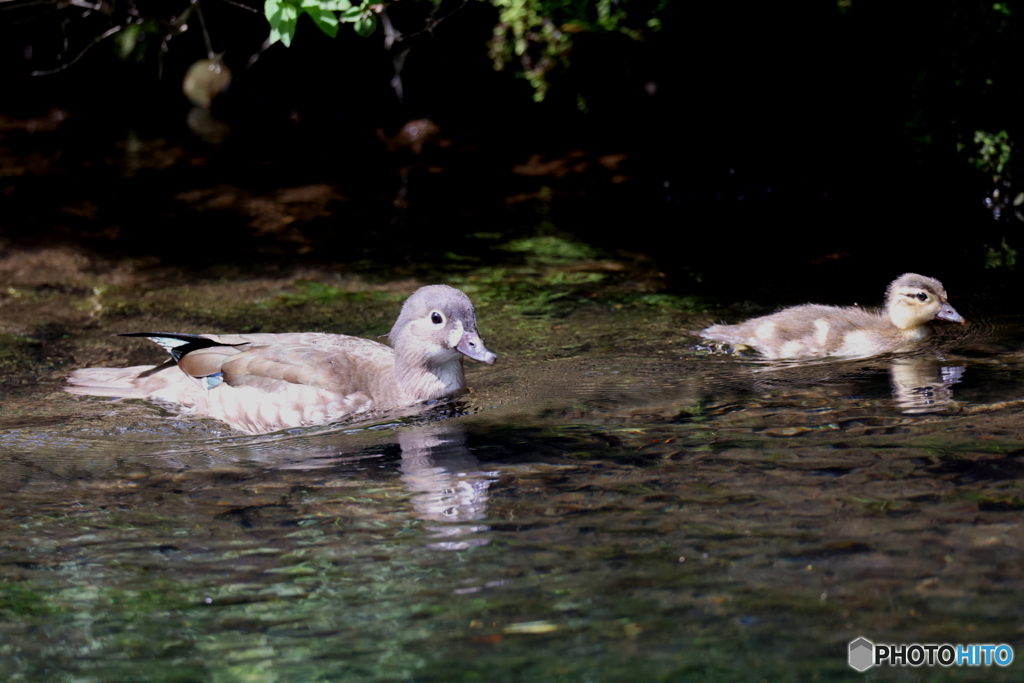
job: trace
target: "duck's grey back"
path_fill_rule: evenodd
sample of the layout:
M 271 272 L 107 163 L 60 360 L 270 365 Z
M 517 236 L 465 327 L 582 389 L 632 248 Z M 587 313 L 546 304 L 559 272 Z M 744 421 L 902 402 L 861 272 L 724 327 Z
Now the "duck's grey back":
M 210 414 L 238 428 L 257 433 L 293 426 L 329 422 L 348 415 L 397 407 L 403 403 L 394 382 L 394 352 L 388 347 L 373 341 L 356 337 L 315 333 L 285 334 L 203 335 L 223 344 L 244 344 L 240 346 L 217 346 L 192 352 L 179 361 L 178 367 L 189 376 L 203 376 L 212 371 L 222 373 L 223 383 L 232 390 L 210 391 L 208 397 Z

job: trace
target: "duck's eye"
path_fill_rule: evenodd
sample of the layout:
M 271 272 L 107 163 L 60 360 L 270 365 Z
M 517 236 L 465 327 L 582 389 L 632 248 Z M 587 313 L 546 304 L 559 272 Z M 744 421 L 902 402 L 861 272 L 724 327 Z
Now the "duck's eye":
M 431 313 L 431 320 L 435 325 L 439 325 L 443 323 L 444 319 L 442 315 L 439 312 L 435 311 Z
M 928 299 L 928 295 L 927 294 L 923 292 L 919 292 L 916 296 L 917 296 L 918 300 L 923 302 L 927 300 Z

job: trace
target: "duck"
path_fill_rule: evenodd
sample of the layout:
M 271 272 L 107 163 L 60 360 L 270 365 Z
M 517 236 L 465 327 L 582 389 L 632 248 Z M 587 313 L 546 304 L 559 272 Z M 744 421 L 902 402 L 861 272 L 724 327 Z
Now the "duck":
M 193 334 L 130 332 L 118 336 L 150 338 L 172 356 L 166 363 L 122 368 L 99 367 L 78 369 L 69 376 L 64 391 L 74 394 L 155 400 L 177 404 L 188 414 L 215 418 L 242 432 L 261 434 L 283 429 L 325 424 L 355 415 L 392 410 L 464 392 L 466 388 L 463 364 L 464 357 L 494 365 L 498 355 L 488 350 L 478 332 L 474 307 L 468 296 L 456 288 L 439 284 L 419 288 L 406 300 L 388 336 L 391 346 L 359 337 L 322 333 Z
M 885 308 L 872 310 L 856 307 L 840 307 L 809 304 L 788 308 L 769 315 L 755 318 L 733 325 L 714 325 L 695 333 L 705 339 L 727 343 L 737 348 L 751 347 L 767 359 L 792 359 L 826 357 L 854 359 L 907 350 L 931 334 L 930 322 L 936 319 L 962 324 L 967 322 L 950 304 L 943 285 L 937 279 L 913 273 L 904 273 L 887 287 Z

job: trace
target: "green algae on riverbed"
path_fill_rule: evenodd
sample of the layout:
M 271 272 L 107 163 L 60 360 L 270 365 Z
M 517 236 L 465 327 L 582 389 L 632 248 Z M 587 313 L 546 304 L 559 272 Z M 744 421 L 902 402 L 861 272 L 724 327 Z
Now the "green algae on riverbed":
M 142 363 L 144 343 L 105 339 L 108 335 L 123 331 L 242 332 L 320 331 L 371 337 L 385 335 L 392 325 L 402 300 L 419 285 L 440 281 L 464 289 L 475 302 L 483 336 L 508 351 L 528 351 L 553 346 L 533 337 L 554 322 L 592 309 L 615 308 L 622 328 L 633 329 L 655 317 L 692 310 L 692 300 L 655 293 L 662 285 L 661 277 L 647 261 L 596 260 L 597 251 L 566 238 L 549 236 L 532 240 L 514 240 L 497 250 L 523 260 L 519 265 L 478 264 L 449 273 L 436 265 L 412 268 L 410 276 L 391 281 L 351 273 L 309 268 L 278 278 L 200 279 L 186 282 L 187 276 L 162 269 L 133 271 L 117 268 L 115 282 L 104 282 L 103 276 L 71 270 L 53 284 L 11 285 L 0 296 L 3 313 L 0 332 L 9 335 L 2 348 L 0 369 L 10 378 L 29 376 L 37 367 L 41 344 L 65 354 L 64 367 L 98 363 L 102 344 L 114 356 L 105 362 Z M 591 330 L 597 335 L 615 333 L 616 329 L 593 330 L 599 317 L 590 317 Z M 54 325 L 60 330 L 60 339 L 52 339 Z

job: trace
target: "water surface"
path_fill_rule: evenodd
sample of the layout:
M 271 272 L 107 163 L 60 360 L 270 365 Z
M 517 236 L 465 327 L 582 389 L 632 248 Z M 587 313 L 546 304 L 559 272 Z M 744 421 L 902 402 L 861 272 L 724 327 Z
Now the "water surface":
M 0 418 L 0 667 L 15 681 L 247 681 L 986 680 L 1017 680 L 1017 668 L 877 669 L 859 675 L 846 665 L 846 644 L 861 635 L 877 642 L 1010 643 L 1021 653 L 1022 557 L 1022 360 L 1012 341 L 1022 330 L 1015 319 L 948 328 L 913 353 L 859 361 L 788 364 L 703 352 L 689 333 L 715 315 L 634 300 L 577 300 L 558 312 L 463 282 L 477 300 L 481 334 L 502 357 L 496 366 L 469 365 L 470 394 L 413 411 L 356 422 L 251 437 L 152 403 L 69 396 L 59 391 L 69 363 L 46 355 L 65 347 L 78 365 L 159 361 L 160 350 L 107 335 L 128 323 L 117 305 L 157 325 L 187 323 L 196 313 L 232 323 L 232 306 L 255 306 L 272 322 L 288 313 L 296 326 L 328 309 L 364 335 L 385 328 L 404 293 L 383 293 L 366 309 L 350 297 L 295 300 L 310 288 L 291 280 L 277 283 L 211 284 L 190 288 L 190 311 L 143 300 L 175 301 L 170 289 L 150 294 L 28 290 L 5 300 L 10 321 L 29 314 L 69 332 L 66 339 L 27 348 L 13 338 L 7 395 Z M 239 299 L 202 313 L 206 299 Z

